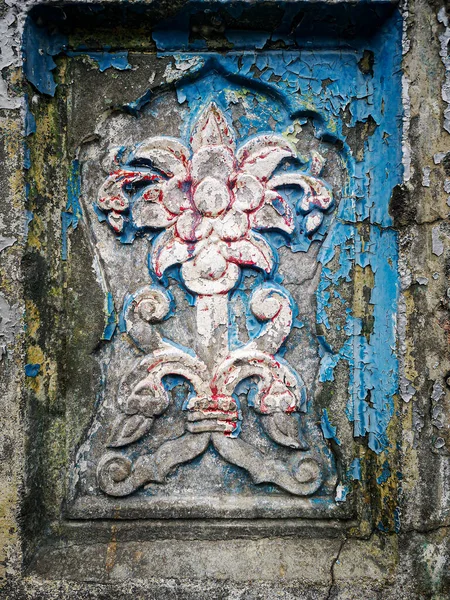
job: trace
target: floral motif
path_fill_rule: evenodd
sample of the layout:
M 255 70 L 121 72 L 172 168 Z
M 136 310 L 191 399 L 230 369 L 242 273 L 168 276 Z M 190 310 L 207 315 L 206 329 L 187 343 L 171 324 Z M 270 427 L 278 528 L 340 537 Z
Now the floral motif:
M 232 350 L 229 345 L 227 293 L 236 285 L 242 266 L 255 267 L 272 276 L 276 266 L 275 255 L 270 245 L 258 231 L 276 229 L 288 235 L 294 232 L 296 221 L 293 209 L 277 190 L 294 185 L 304 191 L 295 209 L 302 216 L 306 234 L 312 234 L 321 226 L 324 213 L 332 208 L 333 200 L 328 186 L 319 177 L 324 161 L 320 155 L 313 152 L 308 174 L 291 170 L 275 173 L 282 160 L 296 158 L 295 150 L 283 137 L 272 134 L 256 136 L 237 149 L 235 133 L 215 104 L 211 103 L 195 122 L 188 148 L 179 141 L 166 137 L 153 137 L 139 145 L 128 165 L 111 173 L 100 189 L 96 205 L 105 212 L 111 228 L 120 235 L 128 220 L 139 229 L 163 229 L 153 243 L 151 254 L 152 267 L 159 278 L 169 267 L 179 264 L 185 285 L 197 295 L 197 331 L 210 355 L 206 361 L 152 332 L 149 324 L 166 319 L 172 303 L 170 293 L 161 286 L 145 286 L 126 300 L 123 314 L 128 334 L 143 351 L 152 348 L 120 381 L 117 400 L 120 412 L 112 428 L 109 448 L 120 448 L 141 439 L 170 405 L 171 398 L 164 386 L 163 377 L 173 374 L 189 381 L 194 392 L 182 406 L 186 412 L 185 431 L 180 437 L 167 439 L 152 453 L 139 457 L 134 463 L 122 454 L 107 451 L 98 464 L 97 475 L 100 488 L 111 496 L 126 496 L 149 481 L 163 482 L 171 469 L 202 454 L 209 444 L 227 461 L 245 469 L 256 483 L 269 482 L 295 495 L 311 495 L 321 486 L 323 478 L 319 462 L 303 454 L 309 448 L 292 413 L 307 411 L 307 393 L 302 377 L 277 353 L 293 327 L 294 313 L 290 295 L 270 280 L 252 291 L 249 308 L 262 325 L 261 331 L 240 348 Z M 240 437 L 242 414 L 236 394 L 240 383 L 251 379 L 257 387 L 247 404 L 258 414 L 263 429 L 276 444 L 289 448 L 295 453 L 290 461 L 284 462 L 267 454 Z
M 214 102 L 200 115 L 194 127 L 190 141 L 190 150 L 179 141 L 165 137 L 153 137 L 138 146 L 133 164 L 151 166 L 153 173 L 138 166 L 133 170 L 119 169 L 110 175 L 101 188 L 97 202 L 99 208 L 108 213 L 108 222 L 118 234 L 124 229 L 124 214 L 131 209 L 133 221 L 138 228 L 161 228 L 166 229 L 155 240 L 152 251 L 152 266 L 160 278 L 171 265 L 181 264 L 183 279 L 190 290 L 201 295 L 213 295 L 228 292 L 237 282 L 241 265 L 256 267 L 269 274 L 273 269 L 275 260 L 273 250 L 258 230 L 276 229 L 291 234 L 295 226 L 294 214 L 290 206 L 276 189 L 286 186 L 299 186 L 304 192 L 297 208 L 305 217 L 305 227 L 308 235 L 317 230 L 322 221 L 324 212 L 332 206 L 332 195 L 327 186 L 318 177 L 324 160 L 314 152 L 311 168 L 312 176 L 290 171 L 273 176 L 275 170 L 283 159 L 296 157 L 295 149 L 282 137 L 272 134 L 255 137 L 236 150 L 236 135 Z M 130 186 L 139 186 L 143 190 L 132 207 L 125 189 Z

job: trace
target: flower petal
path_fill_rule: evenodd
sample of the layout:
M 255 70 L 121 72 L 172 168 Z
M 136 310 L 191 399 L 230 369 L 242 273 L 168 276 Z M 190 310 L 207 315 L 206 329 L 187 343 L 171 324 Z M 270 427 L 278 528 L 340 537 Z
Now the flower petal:
M 174 228 L 172 227 L 159 235 L 154 241 L 152 249 L 152 266 L 157 276 L 161 277 L 170 266 L 184 262 L 195 255 L 195 246 L 191 244 L 186 244 L 174 235 Z
M 195 185 L 206 177 L 209 176 L 225 182 L 229 179 L 233 171 L 235 165 L 235 161 L 233 153 L 228 147 L 222 146 L 209 146 L 201 148 L 193 154 L 191 165 L 191 176 Z
M 179 179 L 174 177 L 163 184 L 161 188 L 162 192 L 161 201 L 168 211 L 174 214 L 179 214 L 183 211 L 189 209 L 191 206 L 189 195 L 189 189 L 185 181 Z
M 234 206 L 240 210 L 245 211 L 251 211 L 257 208 L 262 202 L 264 194 L 264 188 L 257 178 L 245 172 L 238 176 L 234 188 L 234 195 L 235 197 Z
M 134 204 L 132 211 L 134 224 L 139 228 L 149 227 L 156 228 L 165 228 L 170 226 L 177 220 L 177 216 L 170 213 L 161 205 L 153 202 L 145 202 L 141 199 Z
M 195 153 L 201 148 L 207 146 L 220 145 L 230 147 L 234 152 L 235 142 L 235 133 L 226 120 L 223 114 L 215 103 L 211 103 L 203 112 L 197 120 L 193 134 L 191 138 L 191 147 Z
M 275 260 L 274 254 L 270 246 L 263 237 L 255 233 L 250 232 L 246 239 L 239 240 L 232 242 L 221 244 L 221 251 L 224 257 L 231 262 L 245 266 L 254 266 L 263 270 L 269 274 L 272 270 Z
M 288 233 L 292 233 L 295 227 L 294 216 L 292 210 L 287 201 L 278 194 L 272 191 L 266 192 L 263 206 L 254 212 L 250 214 L 250 224 L 252 228 L 259 229 L 277 229 Z
M 243 238 L 249 229 L 249 220 L 248 215 L 239 210 L 235 210 L 234 206 L 214 221 L 214 230 L 221 239 L 227 241 L 234 241 Z
M 204 217 L 196 211 L 190 209 L 183 212 L 179 217 L 176 226 L 176 233 L 183 241 L 190 242 L 195 242 L 204 238 L 212 231 L 212 224 L 210 220 Z
M 296 156 L 296 153 L 292 146 L 282 137 L 274 135 L 263 135 L 252 139 L 241 147 L 237 153 L 237 159 L 240 165 L 240 169 L 245 173 L 249 173 L 261 181 L 267 181 L 275 169 L 283 158 Z
M 189 159 L 190 152 L 184 145 L 177 140 L 167 137 L 152 137 L 141 143 L 138 147 L 133 161 L 145 160 L 150 161 L 153 166 L 169 177 L 176 176 L 184 176 L 187 172 L 187 163 Z
M 109 177 L 100 188 L 97 200 L 97 204 L 100 209 L 105 211 L 108 210 L 124 211 L 128 208 L 129 202 L 122 189 L 122 183 L 117 181 L 114 177 Z

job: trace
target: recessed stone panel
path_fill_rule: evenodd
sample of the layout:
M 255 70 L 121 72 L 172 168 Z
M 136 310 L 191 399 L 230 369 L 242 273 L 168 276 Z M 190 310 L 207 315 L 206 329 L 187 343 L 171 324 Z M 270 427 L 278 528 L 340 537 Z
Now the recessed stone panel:
M 112 35 L 109 9 L 82 19 L 84 8 L 72 9 L 71 25 L 46 10 L 30 18 L 30 41 L 57 24 L 60 40 L 56 67 L 35 56 L 29 77 L 34 88 L 29 107 L 38 128 L 30 141 L 30 207 L 39 220 L 32 223 L 29 270 L 39 274 L 29 293 L 29 314 L 37 307 L 58 325 L 30 339 L 30 369 L 30 412 L 39 423 L 39 435 L 29 443 L 30 455 L 44 458 L 29 471 L 31 514 L 43 514 L 45 523 L 88 531 L 92 520 L 162 520 L 179 535 L 187 520 L 204 531 L 246 536 L 249 531 L 301 531 L 307 521 L 318 535 L 333 535 L 349 521 L 361 526 L 374 517 L 388 529 L 396 526 L 376 486 L 394 483 L 396 437 L 394 407 L 397 382 L 395 335 L 397 304 L 397 241 L 388 207 L 391 194 L 401 177 L 400 26 L 395 10 L 380 2 L 376 11 L 332 7 L 327 27 L 309 7 L 298 23 L 283 2 L 264 9 L 274 24 L 257 28 L 252 6 L 235 16 L 236 7 L 217 7 L 217 19 L 185 6 L 182 21 L 144 9 L 140 30 L 134 9 L 117 17 L 119 36 L 113 50 L 103 43 Z M 59 404 L 43 403 L 52 367 L 55 373 L 53 393 Z M 46 268 L 53 283 L 44 294 L 37 284 Z M 370 515 L 364 506 L 365 493 L 379 499 Z M 48 362 L 36 349 L 41 343 L 49 349 Z M 42 160 L 57 148 L 61 161 Z M 130 37 L 130 22 L 136 23 L 136 35 Z

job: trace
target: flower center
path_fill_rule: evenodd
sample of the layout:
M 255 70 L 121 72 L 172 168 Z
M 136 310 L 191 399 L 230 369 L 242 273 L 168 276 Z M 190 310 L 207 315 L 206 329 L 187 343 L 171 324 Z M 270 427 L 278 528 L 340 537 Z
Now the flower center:
M 230 202 L 230 193 L 226 184 L 213 177 L 206 177 L 198 186 L 195 191 L 193 200 L 195 205 L 199 212 L 206 216 L 215 217 L 225 211 Z

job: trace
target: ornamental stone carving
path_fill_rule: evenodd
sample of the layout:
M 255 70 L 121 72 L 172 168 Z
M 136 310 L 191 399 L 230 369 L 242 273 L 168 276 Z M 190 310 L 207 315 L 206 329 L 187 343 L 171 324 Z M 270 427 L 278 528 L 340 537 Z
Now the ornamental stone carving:
M 211 449 L 220 460 L 244 471 L 257 488 L 263 484 L 277 496 L 283 494 L 288 498 L 310 496 L 324 486 L 331 492 L 335 481 L 334 461 L 316 424 L 309 415 L 312 398 L 302 378 L 301 369 L 295 369 L 283 357 L 283 345 L 291 332 L 298 310 L 292 295 L 279 283 L 277 251 L 264 234 L 277 231 L 288 238 L 302 222 L 304 236 L 312 236 L 335 206 L 331 189 L 320 177 L 325 161 L 317 151 L 310 154 L 307 170 L 297 168 L 280 169 L 286 161 L 298 158 L 295 148 L 286 138 L 271 132 L 238 142 L 234 129 L 220 108 L 212 101 L 202 110 L 192 126 L 188 145 L 172 137 L 154 136 L 116 154 L 114 168 L 101 186 L 94 208 L 118 239 L 131 229 L 134 235 L 149 231 L 160 231 L 152 240 L 148 260 L 151 282 L 139 289 L 127 291 L 121 315 L 124 330 L 141 355 L 120 377 L 114 400 L 116 415 L 107 425 L 107 440 L 95 467 L 97 488 L 108 498 L 126 497 L 151 484 L 165 485 L 169 476 Z M 163 337 L 155 326 L 170 318 L 177 319 L 176 302 L 167 282 L 167 273 L 178 272 L 179 285 L 192 296 L 196 311 L 194 333 L 203 348 L 202 356 L 176 339 Z M 243 276 L 243 270 L 264 275 L 250 291 L 248 310 L 259 329 L 245 343 L 233 343 L 229 301 Z M 242 435 L 242 425 L 249 414 L 263 442 Z M 185 384 L 182 405 L 174 409 L 173 386 Z M 287 201 L 281 190 L 296 188 L 300 198 L 294 207 Z M 155 435 L 159 442 L 146 445 L 166 416 L 166 425 Z M 182 419 L 182 429 L 169 427 L 171 419 Z M 311 439 L 321 439 L 322 447 L 311 448 Z M 246 405 L 244 417 L 242 397 Z

